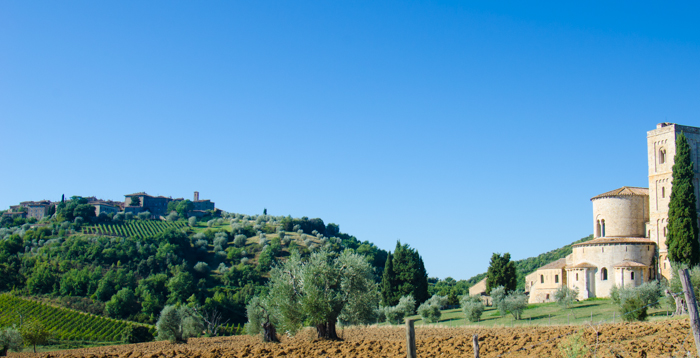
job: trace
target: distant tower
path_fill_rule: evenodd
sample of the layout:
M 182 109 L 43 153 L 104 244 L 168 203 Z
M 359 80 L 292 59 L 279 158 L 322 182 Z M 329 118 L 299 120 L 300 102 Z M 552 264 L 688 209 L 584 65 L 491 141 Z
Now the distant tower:
M 194 199 L 195 203 L 197 201 L 199 201 L 199 193 L 200 192 L 196 191 L 194 193 Z
M 672 123 L 660 123 L 655 130 L 649 131 L 647 135 L 649 174 L 649 205 L 650 219 L 647 229 L 647 236 L 656 243 L 659 251 L 658 256 L 659 273 L 668 279 L 671 279 L 671 268 L 668 260 L 666 243 L 669 201 L 672 189 L 672 169 L 676 152 L 676 136 L 682 131 L 686 137 L 691 149 L 691 159 L 694 165 L 694 177 L 695 197 L 699 197 L 699 185 L 700 173 L 698 165 L 700 161 L 700 128 L 679 125 Z M 696 206 L 700 214 L 700 201 L 696 200 Z

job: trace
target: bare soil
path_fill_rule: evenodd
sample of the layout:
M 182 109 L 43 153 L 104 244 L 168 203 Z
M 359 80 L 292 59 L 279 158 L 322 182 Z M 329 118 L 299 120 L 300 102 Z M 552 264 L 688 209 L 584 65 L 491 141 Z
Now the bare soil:
M 501 328 L 469 328 L 416 327 L 417 352 L 419 357 L 473 357 L 472 335 L 479 334 L 480 357 L 561 357 L 558 345 L 580 335 L 579 341 L 585 343 L 589 357 L 666 357 L 697 356 L 687 319 L 651 322 L 569 326 Z M 262 343 L 259 337 L 241 336 L 190 339 L 187 344 L 171 344 L 167 342 L 159 342 L 37 353 L 9 353 L 11 358 L 79 358 L 153 358 L 166 357 L 170 358 L 287 357 L 406 357 L 404 327 L 357 327 L 340 330 L 343 341 L 321 341 L 314 339 L 314 331 L 308 329 L 294 337 L 282 337 L 282 344 Z

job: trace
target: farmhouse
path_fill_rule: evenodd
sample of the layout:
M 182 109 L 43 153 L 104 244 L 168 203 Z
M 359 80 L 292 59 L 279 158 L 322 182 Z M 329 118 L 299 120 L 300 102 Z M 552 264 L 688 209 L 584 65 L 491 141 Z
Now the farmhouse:
M 637 286 L 658 278 L 671 279 L 670 264 L 667 255 L 666 239 L 669 201 L 672 188 L 672 169 L 676 147 L 676 136 L 683 131 L 688 140 L 694 164 L 694 174 L 695 196 L 699 197 L 700 128 L 679 125 L 671 123 L 659 123 L 656 129 L 647 133 L 648 182 L 650 188 L 623 187 L 592 197 L 594 240 L 574 245 L 572 254 L 540 268 L 526 277 L 526 289 L 529 293 L 529 303 L 549 302 L 554 300 L 554 292 L 561 286 L 579 289 L 579 300 L 594 297 L 609 297 L 612 286 Z

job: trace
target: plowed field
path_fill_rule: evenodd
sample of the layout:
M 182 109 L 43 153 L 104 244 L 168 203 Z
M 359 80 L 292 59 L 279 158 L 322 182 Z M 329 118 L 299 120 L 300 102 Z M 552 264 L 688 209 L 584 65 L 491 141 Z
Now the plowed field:
M 589 351 L 588 357 L 610 357 L 685 357 L 689 351 L 696 357 L 693 338 L 689 333 L 689 325 L 686 319 L 655 322 L 585 326 L 528 327 L 518 328 L 462 328 L 416 327 L 417 352 L 419 357 L 473 357 L 472 335 L 478 333 L 481 357 L 561 357 L 557 346 L 563 341 L 569 340 L 581 333 L 580 339 Z M 292 338 L 283 338 L 280 344 L 262 343 L 259 337 L 241 336 L 191 339 L 188 344 L 172 344 L 165 342 L 158 342 L 30 354 L 9 353 L 10 357 L 91 358 L 167 358 L 273 357 L 406 357 L 405 344 L 405 329 L 401 327 L 367 327 L 340 330 L 343 341 L 320 341 L 313 339 L 314 332 L 309 329 Z

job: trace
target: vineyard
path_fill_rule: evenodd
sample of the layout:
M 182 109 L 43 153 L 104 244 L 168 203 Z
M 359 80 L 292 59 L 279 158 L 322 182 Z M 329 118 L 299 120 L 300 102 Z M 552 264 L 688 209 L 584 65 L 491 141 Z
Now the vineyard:
M 131 323 L 106 318 L 82 313 L 63 308 L 58 308 L 42 303 L 16 297 L 10 294 L 0 294 L 0 327 L 19 325 L 20 321 L 37 320 L 43 324 L 52 334 L 52 338 L 58 340 L 108 342 L 120 341 L 122 333 Z
M 154 236 L 170 228 L 181 228 L 186 226 L 186 223 L 179 221 L 173 222 L 167 221 L 145 220 L 131 220 L 125 223 L 121 223 L 95 224 L 97 225 L 83 227 L 82 232 L 84 234 L 127 237 L 143 238 Z

